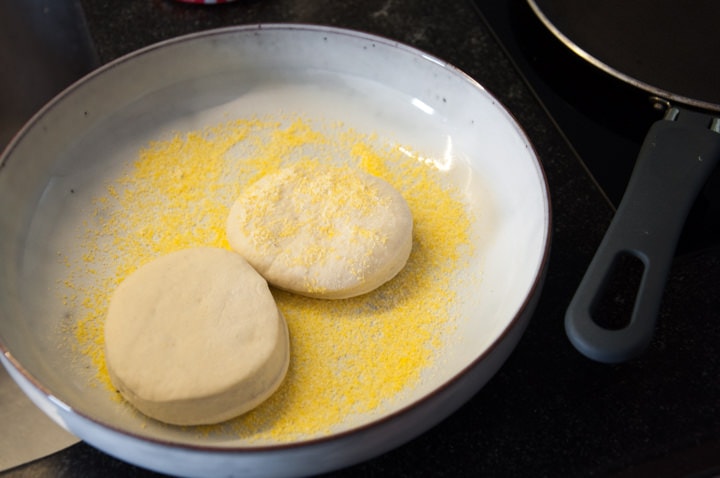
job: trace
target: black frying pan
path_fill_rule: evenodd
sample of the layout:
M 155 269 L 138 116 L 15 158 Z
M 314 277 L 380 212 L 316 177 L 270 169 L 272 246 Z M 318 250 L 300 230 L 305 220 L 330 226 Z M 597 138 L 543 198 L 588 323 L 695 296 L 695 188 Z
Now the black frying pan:
M 571 50 L 598 68 L 648 93 L 657 108 L 665 108 L 665 117 L 652 125 L 646 136 L 621 203 L 566 312 L 565 325 L 568 336 L 578 351 L 595 360 L 611 363 L 630 359 L 644 350 L 652 337 L 665 284 L 679 236 L 686 217 L 698 193 L 720 158 L 720 35 L 716 34 L 720 17 L 720 3 L 716 0 L 693 0 L 685 2 L 674 0 L 605 0 L 601 2 L 580 2 L 576 0 L 527 0 L 531 8 L 546 27 Z M 628 257 L 641 262 L 642 274 L 629 323 L 621 328 L 604 327 L 595 315 L 602 295 L 618 262 Z

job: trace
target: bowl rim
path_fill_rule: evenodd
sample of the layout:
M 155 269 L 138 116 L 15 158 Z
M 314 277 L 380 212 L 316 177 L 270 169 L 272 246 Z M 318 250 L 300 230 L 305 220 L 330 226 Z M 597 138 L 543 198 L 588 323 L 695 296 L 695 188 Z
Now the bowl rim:
M 147 436 L 119 428 L 78 410 L 57 397 L 24 367 L 10 352 L 0 336 L 0 350 L 9 364 L 46 398 L 56 406 L 88 422 L 123 436 L 151 444 L 182 450 L 222 455 L 259 454 L 313 447 L 357 435 L 398 419 L 450 389 L 502 344 L 510 333 L 519 325 L 542 287 L 549 260 L 552 238 L 552 204 L 547 176 L 536 150 L 525 131 L 508 108 L 473 78 L 458 68 L 439 58 L 420 49 L 380 35 L 339 27 L 302 23 L 261 23 L 214 28 L 182 35 L 157 42 L 123 55 L 99 67 L 77 80 L 54 97 L 32 116 L 12 138 L 0 156 L 0 175 L 16 146 L 40 120 L 65 98 L 94 78 L 104 74 L 120 65 L 157 50 L 182 43 L 217 36 L 241 33 L 260 33 L 264 31 L 302 31 L 352 37 L 384 45 L 421 58 L 435 64 L 486 94 L 508 118 L 530 152 L 543 190 L 545 215 L 543 219 L 544 233 L 541 258 L 538 262 L 533 281 L 515 315 L 504 327 L 502 331 L 485 350 L 451 377 L 424 395 L 398 409 L 358 426 L 324 436 L 283 443 L 234 446 L 218 446 L 180 442 Z

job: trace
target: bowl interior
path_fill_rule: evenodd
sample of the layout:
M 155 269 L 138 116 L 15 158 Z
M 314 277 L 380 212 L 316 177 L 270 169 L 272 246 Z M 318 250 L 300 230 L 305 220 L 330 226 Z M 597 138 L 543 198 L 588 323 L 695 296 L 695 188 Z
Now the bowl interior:
M 74 337 L 68 326 L 74 317 L 57 290 L 67 275 L 67 265 L 57 259 L 60 252 L 73 248 L 90 205 L 150 141 L 239 117 L 297 115 L 334 122 L 375 137 L 379 143 L 410 145 L 420 161 L 433 161 L 446 180 L 461 192 L 473 219 L 472 234 L 475 251 L 457 275 L 452 308 L 459 318 L 439 351 L 437 363 L 412 390 L 407 390 L 386 408 L 340 426 L 345 429 L 374 420 L 414 403 L 473 364 L 509 328 L 537 281 L 545 259 L 549 233 L 549 203 L 543 174 L 529 142 L 508 113 L 491 95 L 459 71 L 417 51 L 374 37 L 331 29 L 284 26 L 225 30 L 200 34 L 154 46 L 109 65 L 70 88 L 39 113 L 6 150 L 0 175 L 0 199 L 5 206 L 0 223 L 0 255 L 3 265 L 0 277 L 0 340 L 6 353 L 47 393 L 75 411 L 120 430 L 164 441 L 238 447 L 248 443 L 230 434 L 199 435 L 150 422 L 110 397 L 107 390 L 88 379 L 88 362 L 74 350 Z M 437 200 L 429 193 L 427 203 Z

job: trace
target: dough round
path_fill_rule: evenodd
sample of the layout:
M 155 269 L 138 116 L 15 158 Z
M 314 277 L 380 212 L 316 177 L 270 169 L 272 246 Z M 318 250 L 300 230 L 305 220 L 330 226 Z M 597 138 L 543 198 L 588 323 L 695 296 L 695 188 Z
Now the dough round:
M 105 326 L 106 361 L 112 382 L 127 400 L 143 413 L 162 422 L 179 425 L 194 425 L 218 423 L 247 412 L 265 400 L 278 388 L 285 376 L 289 362 L 289 337 L 286 323 L 278 309 L 265 280 L 237 253 L 219 248 L 201 247 L 178 251 L 158 258 L 139 268 L 122 282 L 112 296 Z
M 382 179 L 348 167 L 299 164 L 265 176 L 248 187 L 233 204 L 228 218 L 227 235 L 231 247 L 242 255 L 272 284 L 280 288 L 307 296 L 334 299 L 351 297 L 367 293 L 391 279 L 405 266 L 412 247 L 412 215 L 408 205 L 400 193 Z

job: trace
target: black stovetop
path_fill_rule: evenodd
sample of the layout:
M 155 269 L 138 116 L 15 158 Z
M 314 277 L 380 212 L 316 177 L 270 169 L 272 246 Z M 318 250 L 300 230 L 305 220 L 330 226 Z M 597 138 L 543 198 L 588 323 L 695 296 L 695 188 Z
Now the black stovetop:
M 641 145 L 652 122 L 662 119 L 662 113 L 653 107 L 650 94 L 623 82 L 598 69 L 579 57 L 552 35 L 538 19 L 524 0 L 497 1 L 475 0 L 476 4 L 521 74 L 545 107 L 569 143 L 613 205 L 617 207 L 622 197 Z M 689 215 L 678 245 L 677 254 L 691 253 L 720 245 L 720 171 L 712 175 L 698 197 Z
M 196 7 L 165 0 L 80 0 L 100 59 L 103 64 L 137 48 L 174 36 L 203 29 L 243 23 L 274 22 L 317 23 L 360 30 L 388 37 L 424 50 L 460 68 L 481 83 L 507 107 L 531 139 L 546 172 L 553 202 L 553 245 L 547 276 L 540 302 L 524 336 L 507 362 L 481 391 L 453 415 L 418 438 L 373 460 L 329 474 L 340 477 L 393 476 L 654 476 L 709 476 L 720 471 L 720 319 L 720 249 L 715 241 L 687 241 L 675 259 L 664 297 L 656 333 L 647 351 L 635 361 L 610 366 L 596 363 L 579 354 L 569 343 L 563 329 L 564 312 L 606 228 L 629 174 L 644 131 L 655 116 L 651 109 L 639 123 L 627 117 L 628 112 L 611 110 L 600 116 L 587 115 L 585 103 L 605 105 L 608 95 L 584 77 L 569 78 L 550 66 L 552 59 L 537 40 L 528 42 L 534 53 L 520 53 L 516 25 L 529 21 L 522 0 L 389 0 L 242 0 L 218 7 Z M 46 476 L 148 477 L 157 475 L 118 461 L 82 443 L 43 459 L 0 475 L 5 477 Z M 554 71 L 565 86 L 554 86 L 544 70 Z

